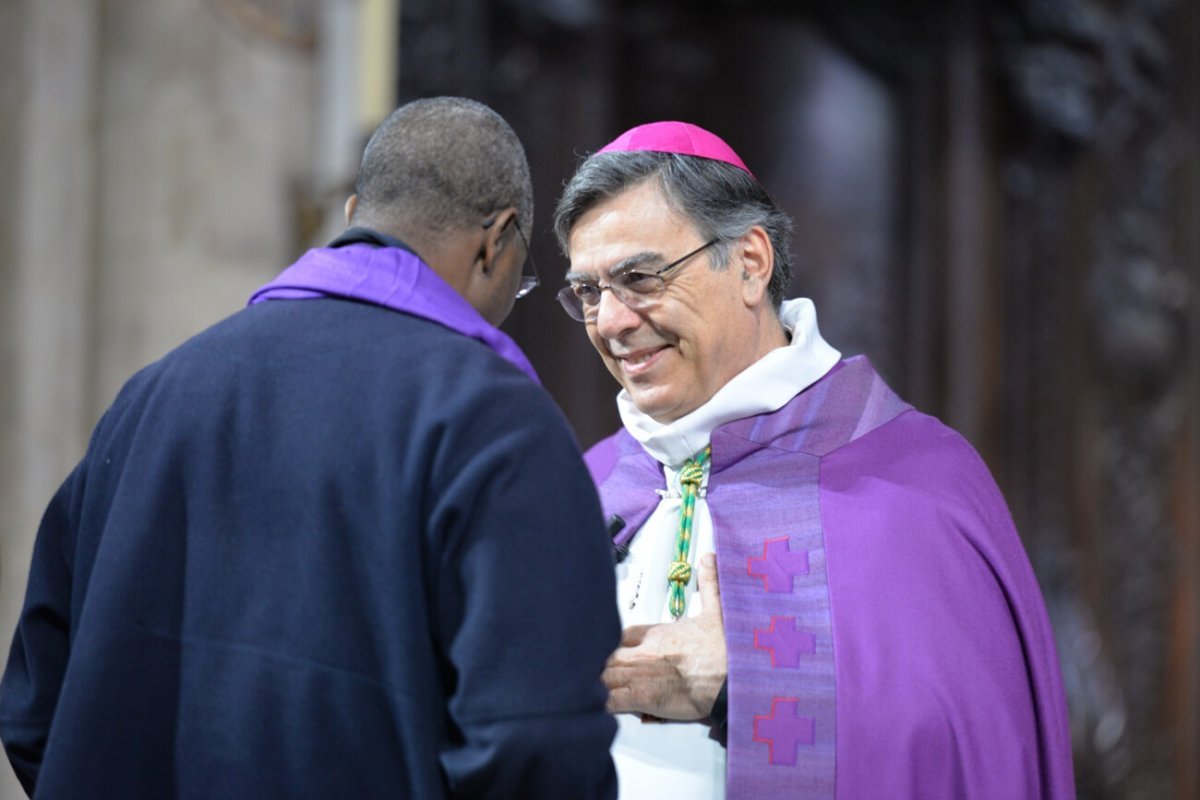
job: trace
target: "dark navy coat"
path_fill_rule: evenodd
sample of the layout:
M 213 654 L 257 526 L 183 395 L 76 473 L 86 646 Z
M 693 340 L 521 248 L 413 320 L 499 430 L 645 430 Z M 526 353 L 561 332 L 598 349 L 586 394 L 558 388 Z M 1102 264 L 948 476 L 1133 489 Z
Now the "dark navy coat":
M 246 309 L 194 338 L 129 381 L 97 426 L 86 455 L 51 502 L 37 537 L 26 600 L 0 691 L 0 736 L 25 788 L 47 798 L 278 798 L 605 797 L 616 791 L 608 749 L 614 730 L 598 675 L 619 637 L 610 554 L 597 499 L 567 424 L 542 389 L 484 345 L 429 321 L 347 299 L 271 301 Z

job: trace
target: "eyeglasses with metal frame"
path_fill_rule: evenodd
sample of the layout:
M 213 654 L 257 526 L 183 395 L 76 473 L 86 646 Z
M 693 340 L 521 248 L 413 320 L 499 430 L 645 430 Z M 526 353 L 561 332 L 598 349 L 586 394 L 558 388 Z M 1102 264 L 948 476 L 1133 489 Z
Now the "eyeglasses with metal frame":
M 526 257 L 524 264 L 528 265 L 530 273 L 524 272 L 524 265 L 518 288 L 515 295 L 515 299 L 520 299 L 527 295 L 540 284 L 540 281 L 529 242 L 523 232 L 518 219 L 514 217 L 513 224 L 520 239 L 525 249 Z M 495 222 L 495 217 L 484 221 L 482 225 L 484 229 L 489 229 Z
M 568 315 L 580 322 L 593 321 L 598 313 L 603 290 L 610 290 L 625 305 L 631 309 L 640 310 L 653 306 L 658 295 L 664 291 L 666 284 L 665 274 L 683 265 L 695 256 L 719 242 L 720 238 L 714 238 L 658 270 L 650 271 L 630 269 L 611 276 L 609 284 L 605 286 L 586 281 L 572 282 L 557 293 L 557 298 Z

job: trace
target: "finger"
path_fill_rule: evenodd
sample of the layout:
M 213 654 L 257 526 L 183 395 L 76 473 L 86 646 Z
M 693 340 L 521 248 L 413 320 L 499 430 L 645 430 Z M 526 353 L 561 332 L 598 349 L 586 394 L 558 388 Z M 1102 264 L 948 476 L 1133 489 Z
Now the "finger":
M 603 684 L 608 689 L 610 693 L 619 689 L 627 686 L 627 678 L 624 673 L 626 671 L 620 667 L 611 667 L 606 669 L 602 672 L 601 679 Z
M 637 648 L 633 646 L 627 646 L 622 642 L 609 656 L 605 664 L 605 668 L 612 668 L 623 664 L 627 664 L 631 659 L 630 654 Z
M 638 666 L 629 661 L 618 660 L 614 658 L 607 664 L 602 672 L 602 680 L 610 689 L 617 685 L 629 685 L 635 677 Z
M 612 689 L 609 693 L 606 705 L 607 712 L 611 714 L 624 713 L 630 713 L 636 711 L 634 702 L 633 693 L 629 687 L 623 686 L 619 686 Z
M 647 625 L 636 625 L 623 629 L 620 644 L 621 647 L 635 647 L 642 643 L 647 631 L 653 626 Z
M 701 558 L 698 580 L 698 588 L 701 596 L 702 606 L 702 613 L 721 615 L 720 597 L 718 575 L 716 565 L 716 557 L 714 553 L 706 553 Z

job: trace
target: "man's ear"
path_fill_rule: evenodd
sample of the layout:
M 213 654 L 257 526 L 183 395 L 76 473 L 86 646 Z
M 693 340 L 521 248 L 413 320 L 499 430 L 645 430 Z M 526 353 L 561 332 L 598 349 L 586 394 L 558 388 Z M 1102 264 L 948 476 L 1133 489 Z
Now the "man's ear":
M 739 270 L 744 303 L 749 306 L 758 306 L 768 295 L 768 288 L 774 265 L 774 252 L 769 236 L 763 227 L 755 225 L 734 243 L 731 251 L 730 268 Z
M 517 211 L 515 207 L 508 207 L 495 214 L 489 221 L 484 230 L 476 260 L 476 265 L 484 275 L 489 275 L 493 270 L 496 260 L 505 249 L 512 247 L 516 237 L 512 236 L 510 229 L 516 224 L 517 216 Z
M 344 207 L 344 214 L 347 227 L 349 227 L 351 219 L 358 203 L 358 199 L 356 194 L 351 194 L 346 201 Z

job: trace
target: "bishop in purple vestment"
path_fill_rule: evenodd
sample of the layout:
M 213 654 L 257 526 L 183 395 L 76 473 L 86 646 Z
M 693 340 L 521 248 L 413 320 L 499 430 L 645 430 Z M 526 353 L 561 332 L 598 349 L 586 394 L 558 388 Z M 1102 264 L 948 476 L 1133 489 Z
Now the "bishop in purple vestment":
M 668 121 L 634 128 L 582 162 L 556 209 L 556 233 L 572 265 L 559 302 L 580 323 L 622 389 L 617 401 L 624 427 L 587 453 L 590 470 L 619 535 L 618 598 L 626 632 L 604 675 L 620 726 L 613 750 L 622 798 L 1072 798 L 1074 794 L 1067 712 L 1054 640 L 1038 585 L 1001 494 L 979 456 L 960 435 L 896 397 L 863 357 L 845 359 L 821 338 L 810 301 L 783 301 L 789 277 L 790 222 L 727 143 L 694 125 Z

